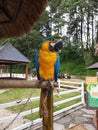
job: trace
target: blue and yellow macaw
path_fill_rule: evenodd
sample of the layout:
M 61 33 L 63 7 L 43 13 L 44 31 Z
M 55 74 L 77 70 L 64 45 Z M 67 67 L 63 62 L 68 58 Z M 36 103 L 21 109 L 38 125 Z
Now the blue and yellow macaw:
M 51 83 L 49 82 L 53 80 L 57 82 L 59 70 L 60 68 L 60 57 L 58 53 L 59 49 L 60 51 L 62 47 L 62 42 L 59 36 L 57 35 L 53 35 L 55 36 L 49 36 L 44 39 L 41 47 L 39 51 L 40 52 L 36 52 L 35 59 L 35 63 L 38 80 L 41 82 L 46 81 L 51 84 Z M 48 96 L 49 94 L 49 89 L 48 91 Z M 45 89 L 41 90 L 44 91 L 45 91 Z
M 60 57 L 58 53 L 57 53 L 62 47 L 62 41 L 57 39 L 56 37 L 54 40 L 54 37 L 49 36 L 43 40 L 45 41 L 43 42 L 40 50 L 38 51 L 40 52 L 36 52 L 35 59 L 35 63 L 36 69 L 38 80 L 42 80 L 40 79 L 47 80 L 53 80 L 57 81 L 58 77 L 58 75 L 60 67 Z

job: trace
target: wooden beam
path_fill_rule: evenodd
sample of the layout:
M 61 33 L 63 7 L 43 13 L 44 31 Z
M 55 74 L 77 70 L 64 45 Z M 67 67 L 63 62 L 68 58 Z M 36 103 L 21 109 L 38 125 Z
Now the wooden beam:
M 40 84 L 38 80 L 31 80 L 33 81 L 27 80 L 10 80 L 0 79 L 0 89 L 13 88 L 43 88 L 50 89 L 50 87 L 46 85 L 48 84 L 47 81 L 45 81 Z M 56 82 L 52 81 L 51 80 L 51 84 L 55 87 L 58 87 L 58 84 Z

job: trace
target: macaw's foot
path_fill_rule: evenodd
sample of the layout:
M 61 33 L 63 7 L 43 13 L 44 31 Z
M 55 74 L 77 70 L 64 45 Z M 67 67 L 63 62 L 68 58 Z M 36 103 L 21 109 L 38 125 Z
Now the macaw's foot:
M 50 90 L 54 88 L 54 86 L 52 82 L 50 81 L 54 81 L 52 79 L 48 79 L 47 86 L 48 86 Z
M 39 83 L 40 87 L 44 89 L 52 90 L 55 86 L 55 85 L 52 79 L 45 80 L 44 78 L 40 78 Z
M 40 84 L 41 84 L 45 81 L 44 78 L 40 78 L 39 83 Z

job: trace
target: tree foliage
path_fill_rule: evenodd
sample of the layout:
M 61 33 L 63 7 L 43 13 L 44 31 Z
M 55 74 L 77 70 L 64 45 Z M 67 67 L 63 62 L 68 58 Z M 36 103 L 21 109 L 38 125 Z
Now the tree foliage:
M 93 46 L 98 42 L 98 17 L 97 19 L 98 11 L 98 1 L 96 0 L 51 0 L 49 4 L 49 6 L 47 10 L 41 15 L 40 19 L 36 22 L 35 26 L 29 33 L 24 36 L 23 36 L 16 38 L 11 38 L 0 41 L 0 44 L 3 45 L 9 42 L 11 43 L 18 49 L 26 56 L 32 61 L 30 67 L 30 69 L 34 67 L 34 56 L 37 49 L 39 49 L 40 46 L 42 42 L 42 39 L 47 36 L 56 33 L 60 34 L 62 37 L 64 45 L 63 51 L 61 53 L 61 58 L 63 61 L 76 59 L 77 61 L 84 62 L 88 62 L 85 57 L 87 57 L 88 56 L 87 53 L 89 53 L 89 56 L 93 58 L 92 62 L 96 61 L 97 58 L 93 55 L 94 50 Z

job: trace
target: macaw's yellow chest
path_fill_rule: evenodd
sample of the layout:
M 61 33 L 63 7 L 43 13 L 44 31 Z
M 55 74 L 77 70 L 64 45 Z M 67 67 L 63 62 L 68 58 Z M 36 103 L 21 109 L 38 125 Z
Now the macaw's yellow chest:
M 40 78 L 44 78 L 45 80 L 52 79 L 54 80 L 54 75 L 55 65 L 57 57 L 57 56 L 56 52 L 47 51 L 43 50 L 40 50 L 39 55 L 39 60 L 38 58 L 39 62 L 39 70 Z

